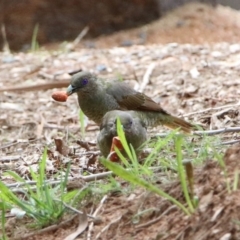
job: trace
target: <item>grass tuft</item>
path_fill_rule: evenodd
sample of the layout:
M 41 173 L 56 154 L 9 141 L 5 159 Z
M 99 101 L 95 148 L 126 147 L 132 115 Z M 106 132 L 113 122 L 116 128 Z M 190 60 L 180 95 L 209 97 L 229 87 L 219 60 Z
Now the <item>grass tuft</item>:
M 36 190 L 33 190 L 28 183 L 25 184 L 25 190 L 23 192 L 24 197 L 21 198 L 10 190 L 4 183 L 0 181 L 0 190 L 1 188 L 0 197 L 2 203 L 12 209 L 15 208 L 19 209 L 23 212 L 25 212 L 26 216 L 33 218 L 36 221 L 31 225 L 34 227 L 42 227 L 46 226 L 50 224 L 56 223 L 60 220 L 63 215 L 65 208 L 62 200 L 63 200 L 65 194 L 65 190 L 69 168 L 68 166 L 65 176 L 62 179 L 62 181 L 59 185 L 55 186 L 48 185 L 46 182 L 46 176 L 45 172 L 47 156 L 47 150 L 45 149 L 41 160 L 39 164 L 39 169 L 38 173 L 34 173 L 32 170 L 30 171 L 32 179 L 36 181 Z M 25 183 L 26 181 L 14 172 L 10 171 L 6 173 L 13 177 L 16 181 Z M 55 201 L 60 198 L 62 202 Z

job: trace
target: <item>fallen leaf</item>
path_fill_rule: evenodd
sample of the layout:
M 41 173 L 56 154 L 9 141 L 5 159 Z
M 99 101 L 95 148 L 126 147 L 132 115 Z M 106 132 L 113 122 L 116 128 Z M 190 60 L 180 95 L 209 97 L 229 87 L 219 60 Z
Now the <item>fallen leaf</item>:
M 77 230 L 69 235 L 65 238 L 63 239 L 66 240 L 72 240 L 77 239 L 75 238 L 79 235 L 86 229 L 88 225 L 88 221 L 86 213 L 82 213 L 84 214 L 79 214 L 79 224 Z
M 62 139 L 54 139 L 56 147 L 56 150 L 64 156 L 67 156 L 69 152 L 69 149 L 67 145 L 65 144 L 64 143 Z
M 202 197 L 201 198 L 200 202 L 199 203 L 199 209 L 201 212 L 205 212 L 208 206 L 212 201 L 213 196 L 213 192 L 211 190 L 210 192 Z

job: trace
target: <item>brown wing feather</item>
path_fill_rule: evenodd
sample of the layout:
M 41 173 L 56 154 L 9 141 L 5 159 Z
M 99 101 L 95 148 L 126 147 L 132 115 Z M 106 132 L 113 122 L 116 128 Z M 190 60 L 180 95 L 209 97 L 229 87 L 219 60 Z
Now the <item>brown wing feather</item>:
M 152 100 L 151 98 L 144 94 L 136 91 L 128 86 L 124 83 L 120 82 L 121 83 L 115 83 L 111 85 L 107 88 L 107 93 L 111 95 L 115 98 L 122 110 L 140 110 L 144 111 L 165 112 L 161 107 L 161 106 Z

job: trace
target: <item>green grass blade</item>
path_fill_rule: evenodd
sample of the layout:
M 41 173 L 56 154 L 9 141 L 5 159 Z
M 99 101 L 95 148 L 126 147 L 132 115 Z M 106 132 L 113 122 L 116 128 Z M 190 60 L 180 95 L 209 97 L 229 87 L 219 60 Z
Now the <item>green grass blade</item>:
M 80 123 L 81 133 L 83 140 L 85 137 L 85 127 L 84 118 L 84 114 L 82 110 L 80 108 L 79 115 L 79 119 Z
M 1 220 L 2 230 L 1 228 L 2 232 L 2 238 L 3 240 L 7 239 L 6 233 L 5 230 L 6 216 L 5 218 L 6 210 L 5 203 L 3 200 L 1 203 L 2 214 L 1 212 Z
M 6 171 L 4 174 L 6 177 L 8 175 L 12 177 L 18 182 L 26 182 L 26 180 L 24 179 L 15 172 L 8 170 L 10 171 Z
M 239 179 L 239 171 L 237 168 L 234 173 L 234 178 L 233 187 L 233 191 L 236 191 L 238 189 Z
M 182 188 L 185 198 L 191 212 L 194 212 L 194 209 L 191 198 L 190 197 L 187 185 L 187 181 L 186 181 L 184 169 L 182 159 L 182 136 L 178 135 L 176 135 L 175 138 L 175 145 L 177 157 L 178 168 L 178 172 Z
M 127 160 L 123 155 L 119 149 L 115 146 L 114 145 L 114 149 L 120 159 L 120 160 L 127 168 L 129 166 L 129 162 Z
M 37 23 L 34 28 L 33 33 L 31 45 L 31 51 L 37 51 L 39 49 L 39 45 L 37 41 L 37 37 L 39 28 L 39 26 Z
M 133 157 L 128 145 L 128 144 L 126 140 L 125 133 L 124 133 L 122 125 L 120 120 L 118 116 L 117 121 L 117 133 L 120 139 L 124 149 L 127 154 L 127 155 L 131 161 L 133 158 Z
M 68 178 L 70 171 L 71 163 L 70 161 L 67 167 L 65 175 L 63 181 L 62 181 L 60 186 L 61 188 L 61 194 L 62 196 L 66 188 L 68 180 Z

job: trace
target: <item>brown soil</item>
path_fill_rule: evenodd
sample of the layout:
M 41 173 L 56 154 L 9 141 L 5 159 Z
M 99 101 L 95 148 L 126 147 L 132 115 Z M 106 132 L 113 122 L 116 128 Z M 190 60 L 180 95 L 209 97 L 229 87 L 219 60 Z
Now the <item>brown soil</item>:
M 139 28 L 128 31 L 121 31 L 115 34 L 100 37 L 95 41 L 93 41 L 95 47 L 101 47 L 124 46 L 136 44 L 164 44 L 173 42 L 180 43 L 185 43 L 202 44 L 207 43 L 228 42 L 230 43 L 239 42 L 240 38 L 240 17 L 239 12 L 230 8 L 219 5 L 215 8 L 207 5 L 196 3 L 192 3 L 179 8 L 167 14 L 162 18 L 147 25 L 145 25 Z M 89 42 L 85 41 L 84 46 L 89 46 Z
M 140 29 L 116 34 L 111 37 L 100 38 L 94 43 L 97 47 L 118 45 L 124 40 L 139 41 L 133 38 L 144 29 L 147 36 L 144 45 L 125 48 L 85 49 L 81 47 L 68 52 L 48 52 L 42 51 L 27 54 L 19 53 L 15 54 L 1 53 L 0 74 L 0 160 L 1 180 L 8 184 L 14 181 L 2 173 L 8 169 L 13 170 L 25 178 L 29 178 L 29 168 L 36 169 L 44 147 L 48 146 L 49 151 L 48 156 L 47 175 L 49 179 L 71 160 L 72 164 L 70 172 L 71 177 L 78 178 L 81 170 L 96 173 L 104 170 L 95 166 L 97 146 L 93 144 L 86 145 L 87 141 L 94 142 L 99 128 L 88 121 L 85 139 L 80 133 L 78 119 L 78 109 L 76 96 L 71 97 L 64 103 L 56 102 L 50 98 L 55 90 L 44 90 L 40 84 L 59 83 L 71 79 L 67 73 L 79 69 L 90 70 L 103 77 L 110 78 L 121 75 L 137 88 L 141 87 L 143 77 L 151 65 L 155 64 L 144 92 L 152 97 L 163 106 L 163 108 L 177 116 L 182 116 L 187 120 L 201 124 L 207 129 L 214 129 L 239 126 L 240 120 L 238 112 L 239 104 L 239 74 L 240 44 L 232 44 L 240 40 L 238 21 L 240 13 L 220 6 L 216 9 L 198 4 L 187 7 L 183 17 L 176 17 L 182 14 L 180 9 L 158 22 Z M 239 216 L 240 190 L 233 190 L 234 177 L 239 170 L 240 145 L 235 145 L 226 151 L 224 158 L 225 170 L 216 159 L 207 159 L 202 166 L 196 166 L 194 172 L 194 191 L 199 200 L 199 206 L 192 215 L 188 216 L 168 201 L 156 195 L 147 193 L 144 189 L 136 189 L 127 194 L 109 194 L 101 209 L 99 216 L 102 221 L 94 225 L 91 239 L 95 239 L 100 234 L 98 239 L 134 239 L 138 240 L 177 239 L 203 240 L 208 239 L 240 239 Z M 63 239 L 78 228 L 78 218 L 56 230 L 24 239 Z M 166 184 L 156 180 L 158 186 L 181 202 L 185 202 L 178 180 Z M 22 223 L 10 217 L 7 223 L 6 229 L 12 239 L 14 235 L 18 239 L 28 233 Z M 220 134 L 220 141 L 224 142 L 239 138 L 237 132 Z M 3 91 L 3 88 L 21 87 L 35 84 L 34 91 L 28 88 L 23 91 Z M 88 213 L 99 206 L 99 201 L 94 202 L 90 199 L 84 210 Z M 167 130 L 160 127 L 149 131 L 150 136 Z M 87 230 L 77 239 L 87 239 Z M 122 189 L 126 188 L 126 183 L 118 179 Z M 145 210 L 150 210 L 136 218 L 132 217 Z M 77 139 L 85 140 L 79 146 Z M 219 151 L 224 151 L 227 146 L 223 145 Z M 56 150 L 56 144 L 60 144 L 60 149 Z M 168 41 L 177 43 L 167 45 Z M 212 44 L 203 44 L 209 41 Z

